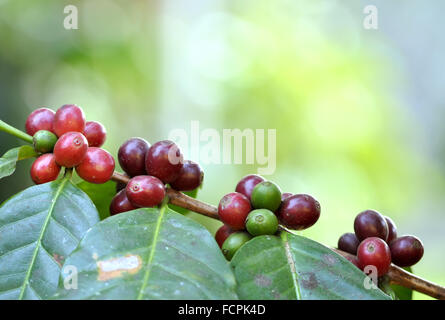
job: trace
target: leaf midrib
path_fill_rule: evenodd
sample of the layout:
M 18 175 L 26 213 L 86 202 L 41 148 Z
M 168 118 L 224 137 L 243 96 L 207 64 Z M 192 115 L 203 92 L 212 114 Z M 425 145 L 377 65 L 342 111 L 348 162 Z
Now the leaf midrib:
M 297 301 L 302 299 L 301 294 L 298 278 L 298 275 L 296 271 L 296 264 L 291 251 L 288 238 L 288 233 L 284 231 L 284 232 L 281 233 L 281 237 L 289 267 L 292 277 L 296 297 Z
M 34 250 L 33 255 L 20 291 L 19 295 L 18 300 L 22 300 L 32 272 L 39 250 L 41 246 L 41 242 L 45 233 L 51 217 L 58 199 L 62 192 L 62 191 L 68 180 L 68 178 L 64 178 L 61 182 L 60 185 L 56 191 L 54 198 L 48 211 L 48 214 L 45 220 L 36 243 L 36 247 Z

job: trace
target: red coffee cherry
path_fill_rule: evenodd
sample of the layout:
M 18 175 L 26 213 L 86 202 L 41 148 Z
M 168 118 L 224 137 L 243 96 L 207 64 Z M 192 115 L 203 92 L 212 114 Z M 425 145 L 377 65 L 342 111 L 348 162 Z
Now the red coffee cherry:
M 376 237 L 371 237 L 362 241 L 359 246 L 357 250 L 357 257 L 360 269 L 364 270 L 365 266 L 374 266 L 377 270 L 379 277 L 387 273 L 390 267 L 391 263 L 391 254 L 390 249 L 386 242 L 380 238 Z
M 215 239 L 219 246 L 221 248 L 224 242 L 231 234 L 236 232 L 229 227 L 230 226 L 224 225 L 220 227 L 215 234 Z
M 424 253 L 424 248 L 422 242 L 416 236 L 403 236 L 396 239 L 391 242 L 390 245 L 391 254 L 393 263 L 401 267 L 406 267 L 411 266 L 415 264 L 420 261 Z
M 388 236 L 388 227 L 387 223 L 385 219 L 381 214 L 376 211 L 372 210 L 366 210 L 357 215 L 354 222 L 354 228 L 357 238 L 361 241 L 367 238 L 372 237 L 378 237 L 386 241 Z
M 173 189 L 180 191 L 189 191 L 194 190 L 199 187 L 202 183 L 204 176 L 203 170 L 201 168 L 198 164 L 192 161 L 185 160 L 179 174 L 178 178 L 170 184 Z
M 110 153 L 100 148 L 94 147 L 89 147 L 85 156 L 82 162 L 76 167 L 76 171 L 79 176 L 86 181 L 97 184 L 101 184 L 106 182 L 110 180 L 114 172 L 115 166 L 115 162 L 113 158 Z
M 84 133 L 84 134 L 88 141 L 89 146 L 92 147 L 101 147 L 105 142 L 107 133 L 105 128 L 101 123 L 94 121 L 88 121 L 85 126 Z
M 60 137 L 56 143 L 54 147 L 54 153 L 55 159 L 58 165 L 70 168 L 74 167 L 78 165 L 82 162 L 86 155 L 88 148 L 88 142 L 86 138 L 81 133 L 77 132 L 67 132 Z
M 151 176 L 144 175 L 146 176 L 137 176 L 131 179 L 127 185 L 126 189 L 126 193 L 128 198 L 133 205 L 139 207 L 153 207 L 159 205 L 163 200 L 166 194 L 164 184 L 158 178 Z
M 320 212 L 321 210 L 319 202 L 316 199 L 309 195 L 303 194 L 298 194 L 289 197 L 284 200 L 278 210 L 278 217 L 281 222 L 287 227 L 291 229 L 298 230 L 302 230 L 307 228 L 311 226 L 316 223 L 320 216 Z
M 358 246 L 359 246 L 360 242 L 354 233 L 345 233 L 339 238 L 338 243 L 338 249 L 347 252 L 351 254 L 356 255 Z
M 286 192 L 284 193 L 282 193 L 281 197 L 281 201 L 283 201 L 288 198 L 292 196 L 294 194 Z
M 244 195 L 250 200 L 251 200 L 251 195 L 253 190 L 255 186 L 261 182 L 265 181 L 265 179 L 264 178 L 260 176 L 255 174 L 251 174 L 246 176 L 239 181 L 236 187 L 235 191 Z
M 240 230 L 245 229 L 245 222 L 248 215 L 252 208 L 251 207 L 249 199 L 244 195 L 240 193 L 234 192 L 235 193 L 230 193 L 224 196 L 221 200 L 218 207 L 218 213 L 221 221 L 227 225 L 232 229 L 236 231 Z
M 388 226 L 388 236 L 386 242 L 389 244 L 394 240 L 397 238 L 397 229 L 395 224 L 392 219 L 386 216 L 384 216 Z
M 83 133 L 86 125 L 85 116 L 82 109 L 75 105 L 71 104 L 67 104 L 58 109 L 55 115 L 54 124 L 54 133 L 59 137 L 68 132 L 78 132 Z
M 112 201 L 110 205 L 110 215 L 114 215 L 120 213 L 129 211 L 137 209 L 136 207 L 132 205 L 128 198 L 126 194 L 126 190 L 122 190 L 116 194 Z
M 346 256 L 345 258 L 353 264 L 358 268 L 360 269 L 357 257 L 355 256 Z
M 28 117 L 26 121 L 26 131 L 29 135 L 33 136 L 37 131 L 42 130 L 50 131 L 54 133 L 53 128 L 54 121 L 55 117 L 55 112 L 47 108 L 40 108 L 33 111 Z
M 122 144 L 118 152 L 118 160 L 122 169 L 130 176 L 132 177 L 146 174 L 145 165 L 145 160 L 147 152 L 151 145 L 145 140 L 141 138 L 131 138 Z
M 31 177 L 35 184 L 40 184 L 45 183 L 56 180 L 60 172 L 61 168 L 60 166 L 56 164 L 55 157 L 52 153 L 48 153 L 42 155 L 35 160 L 32 165 L 30 171 Z
M 167 140 L 163 140 L 165 141 L 160 141 L 152 145 L 147 152 L 145 161 L 146 167 L 146 172 L 150 175 L 157 177 L 165 183 L 171 183 L 177 179 L 179 175 L 181 169 L 183 165 L 183 157 L 178 146 L 174 142 Z

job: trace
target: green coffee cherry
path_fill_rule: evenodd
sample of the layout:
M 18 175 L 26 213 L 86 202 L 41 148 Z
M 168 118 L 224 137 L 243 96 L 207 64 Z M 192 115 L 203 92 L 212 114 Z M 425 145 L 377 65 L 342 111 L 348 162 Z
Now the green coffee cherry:
M 265 209 L 257 209 L 250 212 L 246 220 L 246 228 L 249 233 L 253 236 L 267 235 L 271 235 L 275 234 L 278 228 L 278 220 L 276 216 L 272 211 Z
M 242 232 L 236 232 L 230 235 L 224 242 L 222 246 L 222 251 L 226 259 L 230 261 L 238 249 L 253 237 L 249 234 L 249 233 L 241 231 Z
M 39 153 L 48 153 L 52 152 L 55 144 L 56 144 L 57 140 L 57 136 L 51 132 L 46 130 L 39 130 L 34 134 L 33 139 L 33 143 L 35 151 Z
M 265 181 L 256 185 L 252 192 L 251 198 L 252 206 L 256 209 L 267 209 L 274 212 L 278 209 L 281 203 L 281 191 L 279 187 L 274 183 L 269 181 Z

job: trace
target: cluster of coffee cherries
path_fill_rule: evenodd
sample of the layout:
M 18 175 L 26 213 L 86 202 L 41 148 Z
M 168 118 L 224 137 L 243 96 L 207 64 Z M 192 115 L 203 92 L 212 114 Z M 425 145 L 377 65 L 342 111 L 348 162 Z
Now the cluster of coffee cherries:
M 366 210 L 357 215 L 354 222 L 354 229 L 355 233 L 346 233 L 341 236 L 338 241 L 338 248 L 355 256 L 347 259 L 360 269 L 366 271 L 365 266 L 374 266 L 377 270 L 379 276 L 386 274 L 389 270 L 391 262 L 401 267 L 408 267 L 417 263 L 423 257 L 424 249 L 422 242 L 415 236 L 409 235 L 397 237 L 397 229 L 393 220 L 385 216 L 374 210 Z
M 320 205 L 318 201 L 311 196 L 306 194 L 300 194 L 282 193 L 280 189 L 275 183 L 266 180 L 262 177 L 258 175 L 248 175 L 240 180 L 236 187 L 234 192 L 225 195 L 221 200 L 218 207 L 219 218 L 225 224 L 215 233 L 215 238 L 226 258 L 230 261 L 238 249 L 253 237 L 264 235 L 272 235 L 277 232 L 279 223 L 290 229 L 299 230 L 305 229 L 316 223 L 320 215 Z
M 189 160 L 184 161 L 183 156 L 179 148 L 174 142 L 167 140 L 160 141 L 150 145 L 145 139 L 135 137 L 128 140 L 121 145 L 118 152 L 118 160 L 121 167 L 130 179 L 127 185 L 117 185 L 117 192 L 110 205 L 110 214 L 112 215 L 144 207 L 153 207 L 161 204 L 166 194 L 165 184 L 169 184 L 174 189 L 178 191 L 191 191 L 201 186 L 204 174 L 199 164 Z
M 111 178 L 115 168 L 115 162 L 112 156 L 106 151 L 100 148 L 104 144 L 106 137 L 106 130 L 103 125 L 95 121 L 87 121 L 81 107 L 73 104 L 65 104 L 56 111 L 46 108 L 40 108 L 32 112 L 28 117 L 26 123 L 26 132 L 33 137 L 34 150 L 40 155 L 34 162 L 30 171 L 32 180 L 37 184 L 45 183 L 56 180 L 60 173 L 62 167 L 75 169 L 78 175 L 83 179 L 89 182 L 99 184 L 107 182 Z

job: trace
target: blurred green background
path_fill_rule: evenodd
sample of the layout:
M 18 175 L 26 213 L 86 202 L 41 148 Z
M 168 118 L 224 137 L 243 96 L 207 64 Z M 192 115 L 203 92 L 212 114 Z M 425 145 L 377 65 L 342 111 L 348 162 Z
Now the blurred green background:
M 401 234 L 414 234 L 422 239 L 426 248 L 423 260 L 414 267 L 414 273 L 445 286 L 444 249 L 445 143 L 442 122 L 445 109 L 444 91 L 445 43 L 443 39 L 445 3 L 437 1 L 372 1 L 378 9 L 378 30 L 365 30 L 363 25 L 365 1 L 299 0 L 130 1 L 120 0 L 50 1 L 0 0 L 0 119 L 22 129 L 27 116 L 35 108 L 46 106 L 55 109 L 66 103 L 75 103 L 83 107 L 88 119 L 101 121 L 108 129 L 108 138 L 105 148 L 115 155 L 121 143 L 131 136 L 140 136 L 151 142 L 167 138 L 172 129 L 183 129 L 189 132 L 191 120 L 199 120 L 200 129 L 213 128 L 222 133 L 223 128 L 277 129 L 277 170 L 268 179 L 277 182 L 285 192 L 312 194 L 321 202 L 322 213 L 319 223 L 302 234 L 334 247 L 340 234 L 353 230 L 354 215 L 365 209 L 373 208 L 393 218 Z M 206 183 L 197 198 L 216 205 L 223 195 L 234 190 L 237 181 L 246 174 L 256 172 L 257 166 L 203 164 Z M 32 184 L 29 175 L 30 160 L 20 163 L 16 174 L 0 182 L 0 201 Z M 64 30 L 64 7 L 70 3 L 79 9 L 79 30 Z M 0 132 L 1 154 L 21 142 Z M 193 214 L 214 233 L 220 223 Z M 415 298 L 427 298 L 416 293 Z

